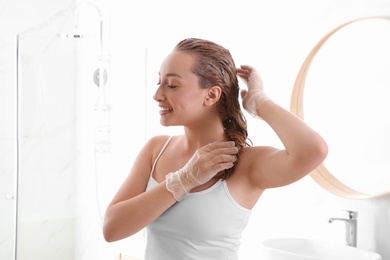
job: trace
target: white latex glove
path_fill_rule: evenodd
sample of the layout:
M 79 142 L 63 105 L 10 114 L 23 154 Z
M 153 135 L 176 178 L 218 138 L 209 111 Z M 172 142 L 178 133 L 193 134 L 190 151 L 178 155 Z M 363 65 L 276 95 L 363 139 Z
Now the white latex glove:
M 241 96 L 243 104 L 244 109 L 254 117 L 261 118 L 257 114 L 257 109 L 266 101 L 271 99 L 265 94 L 264 89 L 263 83 L 260 76 L 256 70 L 252 67 L 247 65 L 241 65 L 241 68 L 237 68 L 237 74 L 246 84 L 249 90 L 241 90 Z
M 178 201 L 180 201 L 194 188 L 207 182 L 219 172 L 226 169 L 233 167 L 234 163 L 237 159 L 236 155 L 238 151 L 238 149 L 232 141 L 226 142 L 214 142 L 200 148 L 196 152 L 184 167 L 175 172 L 172 172 L 166 175 L 166 187 L 168 191 L 172 193 L 173 197 Z

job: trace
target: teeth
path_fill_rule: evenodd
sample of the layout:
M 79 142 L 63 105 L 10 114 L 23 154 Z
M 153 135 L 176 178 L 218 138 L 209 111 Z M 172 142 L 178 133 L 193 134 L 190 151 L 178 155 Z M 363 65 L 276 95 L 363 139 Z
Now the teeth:
M 167 111 L 172 109 L 169 108 L 165 108 L 161 107 L 160 109 L 163 111 Z

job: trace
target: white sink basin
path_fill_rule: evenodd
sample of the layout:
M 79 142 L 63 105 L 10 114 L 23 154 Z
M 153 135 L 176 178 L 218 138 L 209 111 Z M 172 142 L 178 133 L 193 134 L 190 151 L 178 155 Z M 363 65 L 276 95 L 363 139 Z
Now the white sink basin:
M 380 255 L 374 252 L 364 250 L 353 247 L 317 240 L 298 238 L 278 238 L 276 239 L 271 239 L 263 241 L 262 248 L 263 254 L 266 260 L 339 260 L 381 260 L 382 258 Z

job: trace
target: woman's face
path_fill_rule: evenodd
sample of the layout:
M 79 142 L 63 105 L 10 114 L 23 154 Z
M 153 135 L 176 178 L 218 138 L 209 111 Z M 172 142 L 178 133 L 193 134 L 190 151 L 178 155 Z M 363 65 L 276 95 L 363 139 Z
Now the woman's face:
M 198 81 L 198 76 L 191 72 L 194 61 L 193 55 L 180 51 L 173 51 L 164 60 L 160 68 L 158 86 L 153 98 L 157 101 L 160 108 L 160 123 L 165 126 L 181 125 L 188 126 L 195 123 L 203 117 L 205 111 L 204 101 L 207 95 L 208 90 L 200 88 Z

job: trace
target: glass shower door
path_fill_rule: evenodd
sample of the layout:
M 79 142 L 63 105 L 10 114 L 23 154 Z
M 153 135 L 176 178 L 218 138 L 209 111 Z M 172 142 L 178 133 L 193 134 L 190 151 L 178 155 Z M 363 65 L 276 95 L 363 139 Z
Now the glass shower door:
M 1 211 L 0 216 L 0 259 L 5 260 L 9 260 L 13 259 L 15 242 L 16 192 L 16 104 L 16 37 L 8 37 L 6 38 L 0 38 L 0 128 L 0 207 Z
M 74 231 L 75 171 L 76 163 L 75 156 L 76 102 L 76 41 L 54 37 L 34 35 L 24 35 L 19 37 L 18 127 L 18 154 L 18 206 L 17 259 L 74 259 Z

